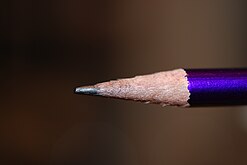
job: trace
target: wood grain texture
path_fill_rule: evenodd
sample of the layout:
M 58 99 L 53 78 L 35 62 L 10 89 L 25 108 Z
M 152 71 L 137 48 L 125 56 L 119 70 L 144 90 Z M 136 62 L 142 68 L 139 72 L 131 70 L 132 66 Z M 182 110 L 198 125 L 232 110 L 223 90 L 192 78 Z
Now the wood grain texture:
M 132 78 L 121 79 L 107 82 L 97 84 L 92 86 L 98 90 L 98 95 L 109 97 L 139 101 L 149 103 L 161 104 L 163 106 L 171 105 L 172 106 L 182 106 L 184 107 L 189 106 L 188 102 L 190 94 L 188 88 L 188 83 L 186 73 L 183 69 L 175 69 L 177 70 L 165 71 L 147 75 L 139 76 Z

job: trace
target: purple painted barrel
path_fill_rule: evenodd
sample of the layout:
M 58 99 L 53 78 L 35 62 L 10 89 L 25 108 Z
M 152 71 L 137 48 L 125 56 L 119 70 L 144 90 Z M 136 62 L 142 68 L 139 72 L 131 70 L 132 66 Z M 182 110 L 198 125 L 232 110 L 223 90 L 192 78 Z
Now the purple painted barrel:
M 189 84 L 188 88 L 190 92 L 190 97 L 189 102 L 191 106 L 205 106 L 236 105 L 240 105 L 247 104 L 247 69 L 185 69 L 187 73 L 187 76 Z

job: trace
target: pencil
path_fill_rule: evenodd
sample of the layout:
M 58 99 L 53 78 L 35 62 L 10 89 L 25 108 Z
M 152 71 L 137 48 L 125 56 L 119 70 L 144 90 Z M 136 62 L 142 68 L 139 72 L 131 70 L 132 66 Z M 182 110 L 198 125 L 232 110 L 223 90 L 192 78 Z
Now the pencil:
M 101 96 L 115 98 L 138 101 L 149 103 L 160 104 L 163 106 L 172 106 L 193 107 L 216 106 L 243 105 L 247 105 L 247 69 L 175 69 L 175 70 L 159 72 L 157 73 L 121 79 L 95 84 L 97 85 L 77 87 L 74 92 L 77 94 L 83 94 Z

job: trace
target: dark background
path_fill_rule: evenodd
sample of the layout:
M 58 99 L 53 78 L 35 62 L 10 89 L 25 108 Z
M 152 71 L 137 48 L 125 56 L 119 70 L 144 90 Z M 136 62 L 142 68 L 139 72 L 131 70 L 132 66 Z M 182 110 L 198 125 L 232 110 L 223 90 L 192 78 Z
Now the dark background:
M 177 68 L 247 67 L 246 46 L 246 4 L 244 0 L 146 0 L 44 0 L 40 1 L 24 0 L 0 0 L 0 65 L 1 69 L 0 140 L 0 164 L 68 164 L 135 165 L 139 164 L 144 165 L 209 165 L 247 165 L 247 107 L 228 107 L 183 109 L 175 107 L 167 107 L 94 97 L 73 95 L 73 88 L 80 85 L 86 85 L 117 78 L 149 73 Z

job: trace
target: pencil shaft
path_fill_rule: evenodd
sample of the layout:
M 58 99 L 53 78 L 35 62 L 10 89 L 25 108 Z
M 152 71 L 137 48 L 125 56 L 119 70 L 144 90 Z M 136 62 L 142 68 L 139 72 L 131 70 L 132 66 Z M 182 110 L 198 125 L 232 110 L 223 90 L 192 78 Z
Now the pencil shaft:
M 217 106 L 222 105 L 242 105 L 247 104 L 247 70 L 245 69 L 197 69 L 191 70 L 187 69 L 186 71 L 189 85 L 188 86 L 190 93 L 190 98 L 188 101 L 191 106 L 209 106 L 213 105 Z

